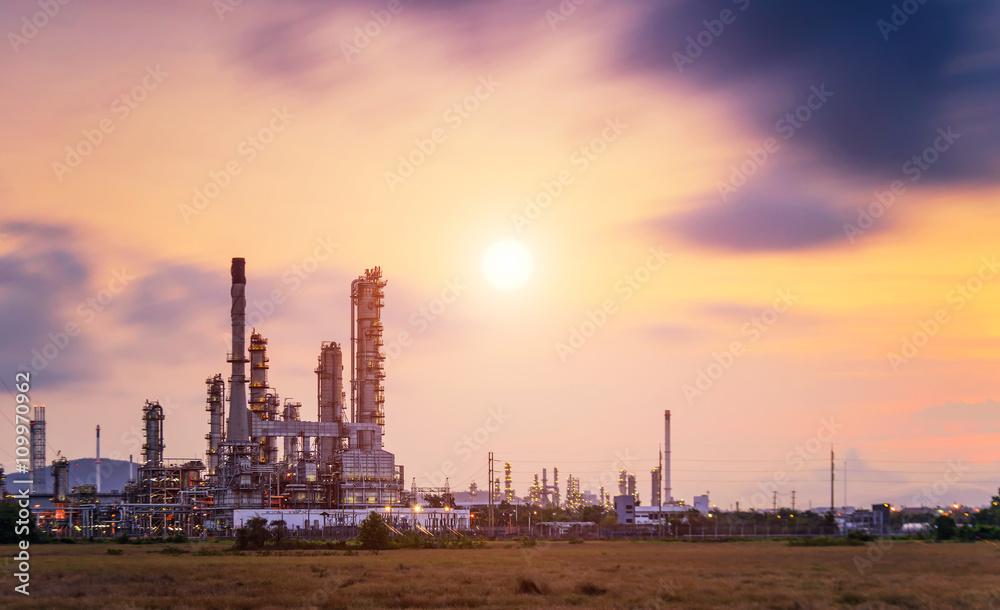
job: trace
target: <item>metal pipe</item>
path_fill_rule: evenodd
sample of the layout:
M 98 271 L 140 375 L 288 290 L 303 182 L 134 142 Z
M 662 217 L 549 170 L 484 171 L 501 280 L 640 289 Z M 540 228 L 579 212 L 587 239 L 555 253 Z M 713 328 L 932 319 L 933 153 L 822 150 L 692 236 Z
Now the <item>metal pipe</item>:
M 355 356 L 356 348 L 356 320 L 355 316 L 356 312 L 357 284 L 363 280 L 360 277 L 352 281 L 351 288 L 351 358 L 350 362 L 351 370 L 351 421 L 357 423 L 357 413 L 356 409 L 357 393 L 356 366 Z

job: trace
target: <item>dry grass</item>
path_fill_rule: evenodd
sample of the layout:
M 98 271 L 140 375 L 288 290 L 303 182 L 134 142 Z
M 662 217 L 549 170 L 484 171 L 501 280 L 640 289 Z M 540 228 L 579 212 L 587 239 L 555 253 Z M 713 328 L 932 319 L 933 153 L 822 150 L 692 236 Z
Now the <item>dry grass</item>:
M 866 557 L 867 547 L 793 547 L 778 542 L 709 544 L 605 542 L 571 545 L 561 542 L 522 548 L 502 543 L 480 550 L 405 550 L 347 556 L 341 551 L 296 551 L 235 556 L 198 553 L 200 549 L 219 550 L 220 544 L 180 545 L 191 553 L 163 554 L 161 546 L 77 545 L 33 545 L 30 599 L 13 592 L 16 580 L 4 573 L 0 607 L 53 608 L 433 608 L 463 607 L 748 608 L 985 608 L 1000 605 L 1000 550 L 993 545 L 897 543 L 861 576 L 853 558 Z M 121 548 L 123 555 L 108 555 L 106 548 Z M 9 556 L 13 546 L 0 551 Z

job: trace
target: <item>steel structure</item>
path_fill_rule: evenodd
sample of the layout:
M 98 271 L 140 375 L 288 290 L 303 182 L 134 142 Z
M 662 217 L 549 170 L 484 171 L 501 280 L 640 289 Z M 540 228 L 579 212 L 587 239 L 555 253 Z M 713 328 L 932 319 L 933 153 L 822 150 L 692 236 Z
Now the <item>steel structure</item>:
M 164 450 L 163 429 L 164 412 L 158 401 L 152 401 L 147 400 L 143 409 L 143 416 L 145 441 L 142 447 L 144 465 L 153 467 L 158 466 L 162 463 Z
M 584 498 L 580 486 L 580 481 L 579 477 L 574 477 L 570 474 L 567 478 L 567 486 L 565 507 L 572 512 L 580 511 L 584 505 Z
M 219 452 L 223 437 L 224 405 L 225 384 L 220 373 L 212 377 L 206 379 L 207 391 L 207 400 L 206 409 L 209 413 L 209 433 L 205 435 L 207 442 L 206 458 L 208 462 L 208 477 L 212 480 L 216 476 L 219 464 Z
M 317 375 L 317 392 L 318 418 L 319 422 L 329 422 L 344 423 L 343 357 L 340 345 L 330 341 L 324 341 L 321 345 L 321 350 L 315 371 Z M 342 438 L 334 437 L 325 437 L 321 440 L 319 450 L 321 463 L 332 464 L 334 471 L 343 466 L 336 462 L 344 448 L 342 442 Z
M 378 266 L 368 270 L 351 283 L 351 312 L 350 409 L 345 405 L 343 348 L 337 342 L 323 341 L 317 361 L 317 421 L 302 421 L 302 404 L 286 398 L 283 405 L 269 382 L 268 340 L 254 329 L 246 342 L 247 277 L 245 259 L 233 258 L 231 268 L 231 350 L 226 357 L 231 366 L 228 389 L 220 373 L 206 379 L 206 410 L 209 414 L 206 457 L 208 469 L 200 461 L 166 462 L 163 453 L 163 408 L 156 402 L 147 401 L 142 414 L 147 439 L 143 447 L 143 464 L 127 488 L 122 513 L 128 531 L 152 534 L 205 529 L 226 532 L 234 526 L 233 514 L 247 510 L 311 510 L 399 507 L 419 499 L 418 487 L 406 494 L 403 487 L 403 467 L 396 464 L 394 455 L 384 450 L 384 361 L 381 314 L 386 283 Z
M 384 434 L 384 388 L 382 384 L 385 377 L 384 366 L 385 355 L 381 350 L 383 343 L 382 334 L 381 311 L 384 305 L 384 288 L 387 282 L 382 279 L 381 268 L 375 267 L 353 281 L 351 287 L 352 335 L 352 376 L 351 381 L 353 421 L 364 424 L 377 423 Z M 369 450 L 375 447 L 375 435 L 365 431 L 358 436 L 358 449 Z M 380 437 L 378 447 L 382 446 Z
M 68 497 L 69 489 L 68 485 L 69 479 L 69 462 L 64 456 L 59 456 L 52 462 L 51 471 L 53 478 L 53 492 L 52 501 L 56 503 L 64 503 L 68 501 Z
M 34 406 L 34 416 L 30 424 L 30 443 L 31 447 L 30 462 L 32 473 L 33 490 L 40 491 L 44 489 L 47 481 L 46 446 L 46 436 L 45 405 Z

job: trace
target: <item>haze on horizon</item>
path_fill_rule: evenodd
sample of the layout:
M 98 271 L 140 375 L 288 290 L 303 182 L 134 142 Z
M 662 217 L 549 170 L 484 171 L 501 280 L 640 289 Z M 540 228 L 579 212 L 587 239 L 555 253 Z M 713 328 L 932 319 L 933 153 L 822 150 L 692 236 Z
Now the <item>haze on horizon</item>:
M 349 342 L 349 283 L 368 267 L 381 266 L 386 278 L 386 447 L 421 485 L 447 475 L 454 490 L 486 485 L 486 452 L 513 464 L 515 490 L 521 495 L 542 467 L 581 477 L 583 489 L 616 484 L 619 467 L 637 473 L 644 501 L 663 437 L 663 410 L 673 411 L 673 496 L 686 499 L 709 491 L 715 505 L 752 507 L 754 495 L 777 478 L 783 505 L 829 504 L 829 441 L 837 451 L 837 504 L 847 459 L 848 504 L 913 504 L 915 498 L 983 506 L 1000 486 L 998 364 L 1000 277 L 998 160 L 1000 121 L 996 6 L 984 1 L 926 4 L 897 15 L 892 1 L 802 3 L 723 0 L 541 2 L 452 0 L 311 2 L 183 1 L 165 4 L 116 0 L 97 4 L 19 1 L 0 5 L 8 45 L 0 54 L 6 90 L 0 110 L 0 375 L 9 388 L 22 367 L 34 369 L 32 400 L 48 407 L 49 456 L 92 457 L 94 425 L 102 425 L 102 456 L 139 459 L 141 406 L 149 398 L 166 405 L 166 455 L 202 458 L 207 428 L 204 379 L 226 370 L 230 258 L 247 259 L 248 316 L 269 342 L 270 384 L 315 419 L 315 366 L 321 340 Z M 497 258 L 483 258 L 494 244 L 511 242 Z M 8 410 L 0 433 L 14 438 Z M 926 494 L 948 476 L 947 492 Z

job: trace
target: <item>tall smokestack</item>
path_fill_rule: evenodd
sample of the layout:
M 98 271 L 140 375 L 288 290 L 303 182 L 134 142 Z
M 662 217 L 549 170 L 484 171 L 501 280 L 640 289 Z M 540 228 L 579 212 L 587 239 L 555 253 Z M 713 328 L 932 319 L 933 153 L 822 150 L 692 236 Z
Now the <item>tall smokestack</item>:
M 95 461 L 96 475 L 96 492 L 101 493 L 101 481 L 100 438 L 100 426 L 96 425 L 96 457 Z
M 664 503 L 669 504 L 673 502 L 671 491 L 671 465 L 670 461 L 671 453 L 671 443 L 670 426 L 671 414 L 670 410 L 665 410 L 665 434 L 664 457 L 664 466 L 663 477 L 665 490 L 664 497 Z
M 231 267 L 232 285 L 231 289 L 232 349 L 229 360 L 232 364 L 230 387 L 230 408 L 227 426 L 226 441 L 231 442 L 249 442 L 249 414 L 246 395 L 245 365 L 247 361 L 245 354 L 245 312 L 246 308 L 245 287 L 246 283 L 244 258 L 233 258 Z

